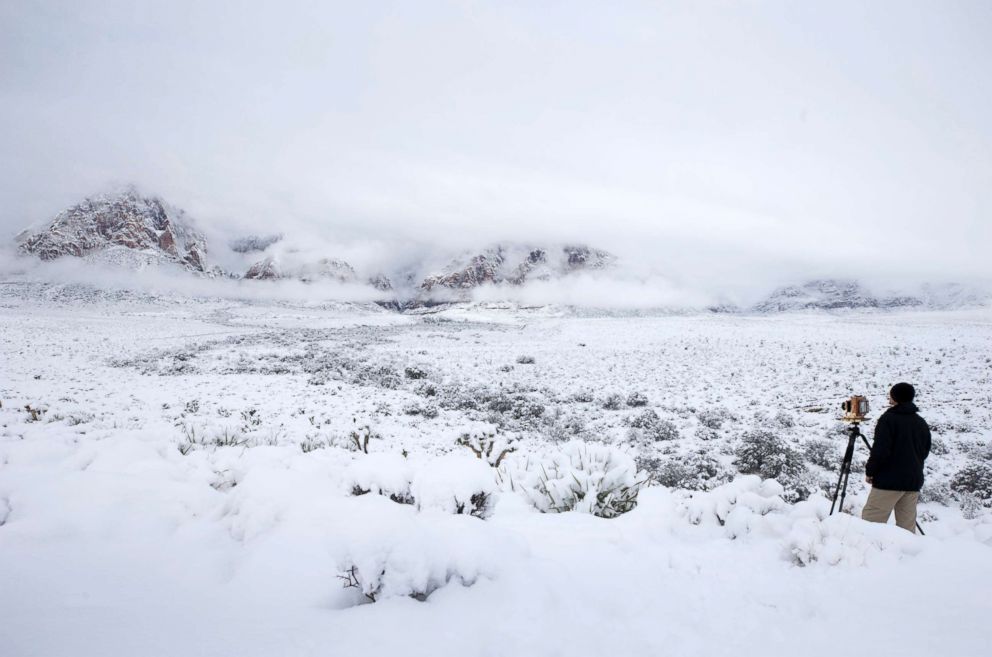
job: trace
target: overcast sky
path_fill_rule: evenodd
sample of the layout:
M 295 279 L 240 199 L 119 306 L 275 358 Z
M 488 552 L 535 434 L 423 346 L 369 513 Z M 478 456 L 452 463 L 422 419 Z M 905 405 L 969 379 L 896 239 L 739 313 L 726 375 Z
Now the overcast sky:
M 496 239 L 588 241 L 680 276 L 734 277 L 839 274 L 924 277 L 988 277 L 992 231 L 992 5 L 988 2 L 483 2 L 172 2 L 3 0 L 0 13 L 0 233 L 7 236 L 110 184 L 132 182 L 190 211 L 203 224 L 240 230 L 312 232 L 337 239 L 397 237 L 461 245 Z

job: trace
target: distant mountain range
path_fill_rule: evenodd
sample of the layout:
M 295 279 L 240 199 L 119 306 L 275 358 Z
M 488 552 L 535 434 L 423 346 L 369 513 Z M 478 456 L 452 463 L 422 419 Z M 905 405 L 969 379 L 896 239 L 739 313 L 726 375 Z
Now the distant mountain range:
M 221 247 L 241 256 L 259 256 L 243 271 L 230 271 L 209 262 L 207 240 L 183 210 L 129 188 L 117 193 L 93 196 L 59 213 L 51 221 L 35 230 L 28 229 L 16 237 L 21 253 L 49 260 L 70 256 L 133 269 L 163 265 L 179 267 L 195 275 L 263 281 L 293 279 L 305 282 L 327 281 L 370 286 L 383 293 L 393 293 L 387 304 L 398 309 L 440 302 L 470 301 L 473 291 L 482 286 L 522 286 L 537 281 L 554 281 L 582 272 L 609 271 L 618 261 L 609 252 L 583 245 L 530 245 L 506 242 L 449 256 L 448 264 L 432 272 L 428 265 L 397 268 L 397 272 L 360 272 L 351 264 L 331 254 L 304 257 L 293 249 L 278 249 L 283 235 L 237 236 Z M 710 308 L 713 312 L 769 312 L 880 308 L 948 308 L 986 304 L 989 296 L 958 285 L 923 287 L 918 294 L 874 295 L 856 281 L 824 279 L 779 288 L 749 309 L 726 304 Z

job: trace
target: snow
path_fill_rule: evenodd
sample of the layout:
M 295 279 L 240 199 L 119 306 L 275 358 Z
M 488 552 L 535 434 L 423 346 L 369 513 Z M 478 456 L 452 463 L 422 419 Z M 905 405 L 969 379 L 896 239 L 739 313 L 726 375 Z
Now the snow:
M 992 568 L 992 512 L 980 504 L 966 514 L 949 482 L 967 463 L 988 461 L 992 430 L 992 315 L 988 311 L 808 314 L 769 317 L 705 316 L 576 317 L 559 310 L 461 307 L 411 317 L 361 306 L 270 303 L 176 296 L 120 295 L 8 282 L 0 293 L 0 655 L 509 655 L 977 655 L 987 654 Z M 829 516 L 829 501 L 821 492 L 790 504 L 791 484 L 738 473 L 735 454 L 745 434 L 767 429 L 791 446 L 816 485 L 833 485 L 844 444 L 834 412 L 846 394 L 865 393 L 879 410 L 888 385 L 904 378 L 919 384 L 921 408 L 944 447 L 927 462 L 930 500 L 920 505 L 926 537 L 859 520 L 867 488 L 853 475 L 845 513 Z M 559 473 L 592 491 L 633 484 L 672 465 L 712 468 L 694 489 L 639 485 L 634 509 L 610 519 L 583 512 L 544 513 L 536 496 L 509 483 L 507 474 L 543 471 L 535 486 Z M 515 449 L 500 462 L 474 454 L 489 434 Z M 637 419 L 649 409 L 670 425 L 656 432 Z M 609 395 L 639 400 L 648 406 L 603 407 Z

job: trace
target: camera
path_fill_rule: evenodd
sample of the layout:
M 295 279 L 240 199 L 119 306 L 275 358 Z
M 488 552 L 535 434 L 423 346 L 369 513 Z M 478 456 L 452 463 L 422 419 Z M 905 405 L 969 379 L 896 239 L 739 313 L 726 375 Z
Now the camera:
M 866 397 L 858 395 L 854 395 L 841 403 L 841 409 L 845 412 L 841 419 L 844 421 L 857 423 L 865 420 L 869 411 L 869 404 Z

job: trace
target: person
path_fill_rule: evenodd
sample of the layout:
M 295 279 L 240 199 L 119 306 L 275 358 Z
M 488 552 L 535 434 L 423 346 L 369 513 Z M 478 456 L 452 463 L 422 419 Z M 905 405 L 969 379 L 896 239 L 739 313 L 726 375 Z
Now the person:
M 862 514 L 863 519 L 874 522 L 886 523 L 894 510 L 897 526 L 915 533 L 918 496 L 924 480 L 923 467 L 931 447 L 931 434 L 927 422 L 918 415 L 918 407 L 914 404 L 915 390 L 911 384 L 903 382 L 892 386 L 889 395 L 889 407 L 878 419 L 874 433 L 874 442 L 865 468 L 866 480 L 872 487 Z

